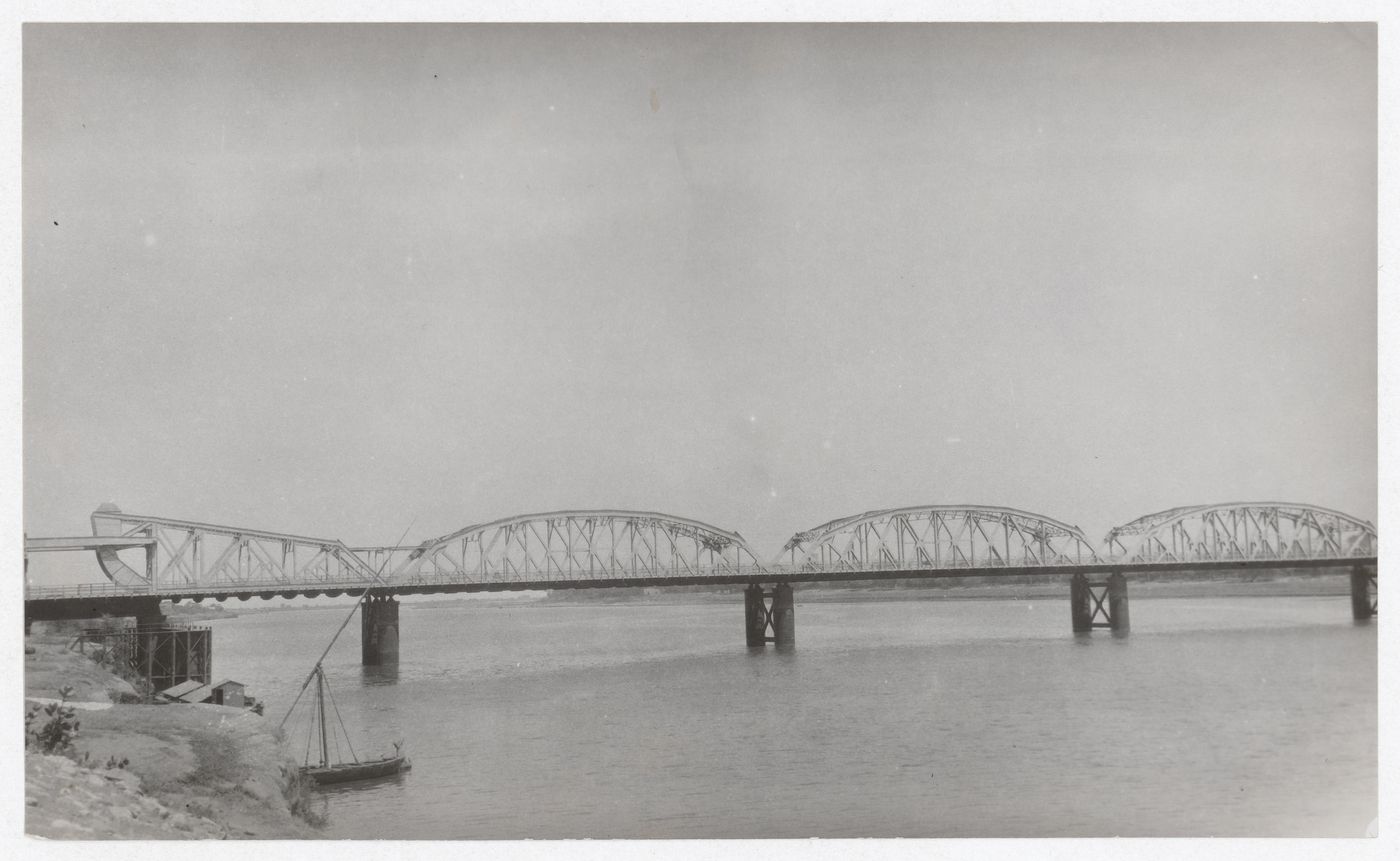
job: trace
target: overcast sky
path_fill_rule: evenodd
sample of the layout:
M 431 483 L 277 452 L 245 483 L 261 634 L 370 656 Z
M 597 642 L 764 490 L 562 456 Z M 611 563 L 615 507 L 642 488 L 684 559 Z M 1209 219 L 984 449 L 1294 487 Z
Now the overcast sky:
M 1113 526 L 1173 505 L 1256 500 L 1306 501 L 1376 520 L 1376 33 L 1370 25 L 542 26 L 26 26 L 24 32 L 24 521 L 29 535 L 88 534 L 91 509 L 108 500 L 128 511 L 377 543 L 421 540 L 472 523 L 531 511 L 614 507 L 670 512 L 741 532 L 768 559 L 793 532 L 866 509 L 921 504 L 991 504 L 1026 509 L 1082 526 L 1095 541 Z

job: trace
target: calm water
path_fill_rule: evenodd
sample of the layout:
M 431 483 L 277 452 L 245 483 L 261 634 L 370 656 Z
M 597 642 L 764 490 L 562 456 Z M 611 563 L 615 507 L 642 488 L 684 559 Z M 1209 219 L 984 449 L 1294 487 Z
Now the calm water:
M 403 737 L 415 769 L 389 782 L 324 792 L 330 836 L 351 838 L 782 837 L 829 836 L 1362 836 L 1377 812 L 1377 627 L 1351 623 L 1347 598 L 1134 599 L 1131 637 L 1072 636 L 1066 601 L 930 601 L 804 604 L 798 591 L 796 650 L 749 650 L 743 645 L 742 598 L 684 604 L 402 606 L 402 655 L 396 673 L 361 668 L 357 618 L 327 660 L 327 674 L 359 754 L 381 755 Z M 215 674 L 246 682 L 277 721 L 346 610 L 317 609 L 250 615 L 215 622 Z

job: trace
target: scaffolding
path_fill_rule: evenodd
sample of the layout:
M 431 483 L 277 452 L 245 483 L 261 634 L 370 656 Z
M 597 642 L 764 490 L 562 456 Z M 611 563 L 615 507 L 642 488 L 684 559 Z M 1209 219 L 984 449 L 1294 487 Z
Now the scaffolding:
M 212 683 L 212 634 L 209 626 L 157 624 L 85 629 L 74 639 L 73 648 L 128 678 L 136 677 L 145 683 L 147 697 L 185 681 L 194 680 L 206 685 Z

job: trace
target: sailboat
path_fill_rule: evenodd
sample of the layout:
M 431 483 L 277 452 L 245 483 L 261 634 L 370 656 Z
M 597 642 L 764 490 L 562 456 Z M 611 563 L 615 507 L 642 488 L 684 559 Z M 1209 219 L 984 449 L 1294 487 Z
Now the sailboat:
M 400 745 L 395 744 L 395 755 L 369 760 L 360 760 L 355 754 L 347 733 L 345 735 L 351 761 L 332 762 L 330 758 L 331 731 L 328 727 L 326 705 L 329 686 L 319 661 L 313 672 L 316 683 L 316 697 L 314 701 L 312 718 L 314 730 L 319 729 L 319 761 L 313 764 L 309 761 L 312 747 L 308 745 L 307 762 L 301 768 L 302 773 L 318 784 L 338 783 L 389 776 L 411 768 L 411 761 L 401 753 Z M 330 702 L 341 731 L 345 731 L 332 696 Z
M 278 726 L 284 726 L 314 679 L 316 686 L 315 698 L 312 705 L 311 732 L 318 733 L 319 745 L 314 745 L 308 740 L 307 752 L 300 772 L 319 785 L 355 781 L 388 776 L 411 769 L 411 761 L 401 753 L 401 743 L 395 743 L 395 755 L 371 760 L 360 760 L 355 754 L 333 698 L 329 693 L 329 686 L 322 666 L 334 644 L 375 584 L 383 585 L 382 566 L 373 574 L 374 582 L 363 591 L 313 667 L 296 698 Z M 328 725 L 326 706 L 328 696 L 350 755 L 350 761 L 331 761 L 330 748 L 335 737 Z M 313 764 L 311 760 L 312 751 L 319 749 L 319 760 Z M 339 742 L 335 740 L 334 745 L 339 756 Z

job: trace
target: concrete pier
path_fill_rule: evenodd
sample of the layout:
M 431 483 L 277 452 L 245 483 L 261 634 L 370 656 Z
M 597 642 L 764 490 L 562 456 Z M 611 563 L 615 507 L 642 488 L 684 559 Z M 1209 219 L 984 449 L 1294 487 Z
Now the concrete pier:
M 361 605 L 362 633 L 362 664 L 371 666 L 397 662 L 399 654 L 399 602 L 391 595 L 380 596 L 369 595 Z
M 1378 604 L 1377 585 L 1375 572 L 1364 566 L 1357 566 L 1351 569 L 1351 597 L 1353 617 L 1356 621 L 1368 620 L 1377 614 Z
M 795 645 L 795 615 L 793 595 L 793 587 L 789 584 L 783 583 L 776 586 L 773 594 L 771 612 L 775 644 L 779 646 L 790 646 Z
M 768 619 L 768 612 L 764 599 L 763 589 L 758 584 L 751 584 L 745 590 L 745 620 L 746 642 L 749 647 L 763 647 L 767 641 Z
M 784 583 L 778 585 L 771 591 L 765 591 L 757 584 L 750 584 L 745 590 L 745 622 L 746 642 L 749 647 L 761 647 L 767 643 L 773 643 L 779 646 L 791 646 L 795 644 L 795 612 L 792 585 Z
M 1130 629 L 1129 607 L 1126 577 L 1120 573 L 1115 573 L 1108 578 L 1107 585 L 1109 626 L 1110 630 L 1116 633 L 1127 633 Z
M 1075 574 L 1071 581 L 1071 601 L 1072 629 L 1076 634 L 1089 632 L 1097 628 L 1107 628 L 1115 633 L 1124 634 L 1130 630 L 1130 620 L 1126 578 L 1121 572 L 1110 575 L 1105 582 L 1091 582 L 1084 574 Z
M 134 616 L 138 627 L 155 627 L 164 625 L 166 621 L 162 611 L 159 599 L 149 599 L 144 603 L 137 607 Z
M 1092 609 L 1091 596 L 1088 579 L 1085 575 L 1075 574 L 1071 581 L 1071 601 L 1072 629 L 1074 633 L 1089 633 L 1092 629 Z

